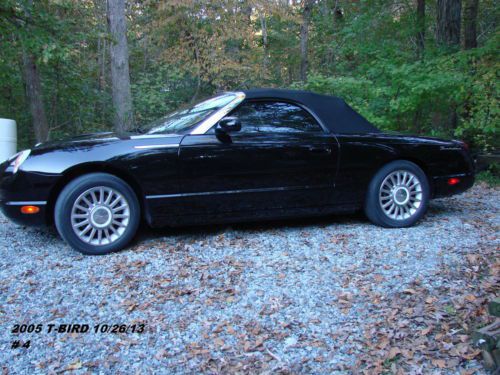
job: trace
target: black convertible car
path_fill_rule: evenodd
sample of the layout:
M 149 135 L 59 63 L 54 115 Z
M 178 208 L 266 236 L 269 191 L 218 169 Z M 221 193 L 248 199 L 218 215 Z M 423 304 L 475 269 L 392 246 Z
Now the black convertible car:
M 68 140 L 44 143 L 19 153 L 0 165 L 0 206 L 5 215 L 23 225 L 55 223 L 59 233 L 72 247 L 85 254 L 103 254 L 123 248 L 134 236 L 141 220 L 154 227 L 318 215 L 363 209 L 371 222 L 384 227 L 406 227 L 415 224 L 425 213 L 430 199 L 462 192 L 472 186 L 474 181 L 473 161 L 464 142 L 386 133 L 381 132 L 345 103 L 342 99 L 301 91 L 260 89 L 240 92 L 226 92 L 185 109 L 176 111 L 134 133 L 123 134 L 105 133 L 85 135 Z

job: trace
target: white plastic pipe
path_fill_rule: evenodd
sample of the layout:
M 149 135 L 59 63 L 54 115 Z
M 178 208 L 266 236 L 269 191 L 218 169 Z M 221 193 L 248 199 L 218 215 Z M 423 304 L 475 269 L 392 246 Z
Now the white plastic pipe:
M 4 161 L 16 153 L 17 147 L 17 134 L 16 123 L 14 120 L 8 119 L 0 118 L 0 162 Z

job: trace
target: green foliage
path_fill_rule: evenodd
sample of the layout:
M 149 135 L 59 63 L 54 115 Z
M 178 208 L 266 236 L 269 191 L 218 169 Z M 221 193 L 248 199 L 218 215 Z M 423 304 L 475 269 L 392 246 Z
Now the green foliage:
M 180 106 L 181 104 L 190 100 L 192 96 L 192 88 L 195 80 L 180 69 L 172 66 L 162 65 L 155 71 L 140 74 L 134 81 L 132 88 L 133 95 L 135 99 L 134 103 L 137 116 L 136 121 L 139 123 L 148 123 L 169 112 Z
M 434 127 L 432 121 L 436 116 L 443 115 L 449 107 L 456 106 L 465 100 L 464 75 L 451 68 L 443 70 L 442 63 L 435 61 L 423 63 L 418 62 L 403 64 L 397 66 L 387 61 L 381 61 L 376 68 L 372 67 L 365 75 L 333 77 L 325 77 L 321 75 L 312 76 L 305 85 L 306 89 L 343 97 L 347 102 L 375 124 L 383 129 L 392 130 L 410 130 L 416 132 L 435 133 L 446 130 L 442 127 Z
M 27 0 L 5 0 L 0 7 L 0 92 L 6 93 L 0 97 L 0 116 L 15 119 L 18 124 L 19 147 L 23 148 L 35 143 L 28 103 L 24 91 L 24 80 L 22 66 L 23 53 L 31 54 L 35 57 L 41 80 L 44 102 L 50 128 L 50 138 L 57 138 L 84 132 L 104 130 L 110 125 L 107 121 L 106 110 L 96 111 L 98 107 L 104 108 L 109 107 L 109 95 L 97 89 L 95 78 L 95 56 L 94 49 L 97 36 L 92 20 L 94 15 L 87 1 L 73 2 L 64 0 L 54 1 L 45 0 L 33 1 L 32 7 Z
M 473 141 L 476 147 L 487 151 L 500 149 L 500 142 L 498 133 L 500 129 L 500 114 L 498 82 L 500 68 L 497 49 L 500 42 L 500 35 L 497 34 L 483 47 L 463 56 L 467 61 L 466 67 L 469 68 L 469 76 L 467 80 L 467 96 L 464 106 L 466 113 L 464 120 L 456 130 L 456 135 Z
M 499 149 L 498 60 L 499 35 L 497 31 L 498 7 L 493 0 L 480 0 L 478 21 L 480 30 L 479 47 L 470 51 L 448 50 L 436 45 L 434 38 L 436 17 L 435 2 L 428 1 L 426 9 L 425 52 L 417 58 L 416 34 L 417 32 L 415 2 L 370 0 L 352 2 L 331 0 L 317 0 L 314 5 L 309 35 L 309 73 L 307 83 L 299 82 L 301 8 L 298 2 L 229 0 L 225 1 L 164 0 L 158 1 L 127 1 L 127 12 L 131 79 L 136 121 L 140 124 L 154 120 L 182 104 L 219 91 L 264 86 L 301 88 L 342 97 L 369 120 L 383 129 L 466 139 L 478 149 L 489 150 Z M 0 117 L 15 118 L 19 125 L 20 147 L 33 144 L 31 118 L 25 93 L 22 66 L 23 51 L 35 56 L 42 83 L 43 99 L 50 128 L 50 138 L 56 138 L 91 131 L 110 130 L 112 108 L 109 71 L 109 46 L 112 41 L 106 31 L 105 0 L 36 0 L 31 7 L 29 0 L 2 0 L 0 9 Z M 267 28 L 267 50 L 264 45 L 262 25 L 263 19 Z M 458 121 L 451 121 L 454 113 Z
M 491 186 L 500 186 L 500 164 L 498 163 L 492 163 L 488 168 L 488 169 L 477 174 L 476 179 L 477 177 L 477 180 L 485 182 Z
M 414 43 L 415 27 L 415 9 L 403 2 L 397 12 L 388 11 L 386 2 L 368 1 L 359 4 L 346 5 L 343 20 L 335 26 L 322 22 L 317 22 L 318 27 L 316 43 L 320 46 L 316 51 L 334 51 L 328 66 L 317 65 L 316 73 L 309 76 L 308 82 L 294 86 L 342 97 L 369 120 L 383 129 L 447 137 L 459 137 L 471 142 L 476 149 L 498 149 L 498 128 L 500 123 L 498 113 L 498 33 L 492 33 L 482 46 L 471 51 L 450 51 L 438 47 L 430 36 L 428 27 L 424 58 L 418 60 Z M 453 112 L 457 114 L 457 122 L 453 123 L 450 116 Z M 427 25 L 435 22 L 427 12 Z M 489 2 L 484 2 L 481 6 L 487 6 Z

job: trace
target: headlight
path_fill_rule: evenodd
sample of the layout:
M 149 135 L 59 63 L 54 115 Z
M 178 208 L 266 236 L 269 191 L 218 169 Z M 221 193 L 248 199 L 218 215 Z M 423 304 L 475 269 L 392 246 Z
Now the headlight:
M 10 159 L 11 161 L 10 166 L 14 167 L 13 168 L 13 173 L 16 173 L 22 164 L 28 157 L 31 151 L 30 149 L 19 152 Z

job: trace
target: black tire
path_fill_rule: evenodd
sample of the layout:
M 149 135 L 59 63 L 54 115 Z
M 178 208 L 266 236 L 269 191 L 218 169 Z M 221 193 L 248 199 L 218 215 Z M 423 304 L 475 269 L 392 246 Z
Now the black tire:
M 410 227 L 416 224 L 425 214 L 427 210 L 430 197 L 430 192 L 428 179 L 419 166 L 411 162 L 403 160 L 398 160 L 387 164 L 378 171 L 370 182 L 366 196 L 364 209 L 366 215 L 372 223 L 383 227 L 394 228 Z M 395 219 L 386 214 L 379 199 L 381 192 L 382 185 L 391 174 L 400 171 L 409 172 L 415 176 L 420 183 L 421 190 L 419 195 L 420 199 L 420 206 L 405 219 L 401 214 L 401 218 Z M 405 197 L 406 192 L 403 192 L 403 197 Z
M 140 206 L 136 195 L 129 185 L 116 176 L 104 173 L 91 173 L 79 177 L 71 181 L 61 192 L 55 205 L 54 216 L 56 227 L 62 238 L 74 249 L 84 254 L 91 255 L 102 255 L 123 249 L 132 239 L 136 233 L 140 220 Z M 121 233 L 113 241 L 109 240 L 107 244 L 96 245 L 86 242 L 77 235 L 72 225 L 72 214 L 73 206 L 82 194 L 90 189 L 101 186 L 111 189 L 115 192 L 119 193 L 128 205 L 128 212 L 129 212 L 127 224 Z M 115 214 L 112 214 L 110 220 L 115 218 Z

